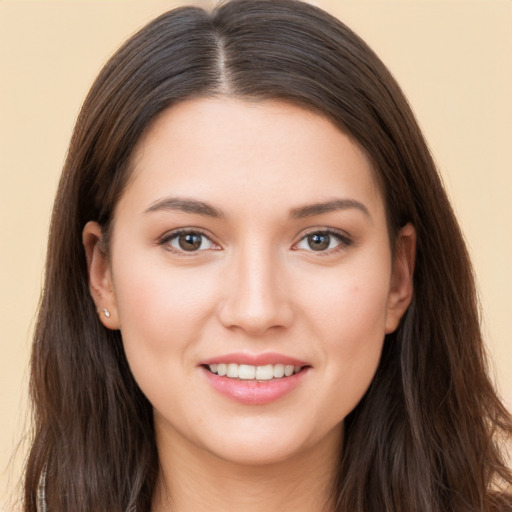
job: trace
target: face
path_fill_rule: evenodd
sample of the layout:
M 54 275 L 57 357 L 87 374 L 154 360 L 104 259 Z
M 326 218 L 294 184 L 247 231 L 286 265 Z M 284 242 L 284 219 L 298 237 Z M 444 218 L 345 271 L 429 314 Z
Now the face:
M 386 333 L 395 329 L 410 300 L 413 234 L 409 225 L 400 232 L 394 262 L 390 246 L 383 200 L 364 152 L 326 118 L 278 101 L 250 102 L 224 98 L 191 100 L 172 107 L 160 116 L 140 141 L 133 156 L 134 174 L 116 208 L 109 257 L 100 250 L 98 225 L 88 223 L 83 235 L 89 262 L 92 294 L 99 309 L 106 307 L 111 314 L 101 319 L 109 329 L 119 328 L 133 375 L 154 408 L 156 439 L 174 446 L 186 446 L 227 460 L 246 463 L 266 463 L 282 460 L 339 439 L 344 418 L 357 405 L 375 375 Z

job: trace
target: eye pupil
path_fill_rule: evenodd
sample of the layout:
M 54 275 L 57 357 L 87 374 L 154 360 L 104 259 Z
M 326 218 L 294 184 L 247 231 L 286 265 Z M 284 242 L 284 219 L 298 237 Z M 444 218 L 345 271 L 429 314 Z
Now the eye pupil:
M 330 244 L 330 238 L 329 234 L 325 233 L 314 233 L 307 236 L 308 244 L 311 249 L 315 251 L 320 251 L 324 250 L 328 248 Z
M 187 233 L 179 236 L 178 241 L 180 248 L 185 251 L 193 251 L 198 249 L 201 247 L 202 239 L 202 235 L 198 233 Z

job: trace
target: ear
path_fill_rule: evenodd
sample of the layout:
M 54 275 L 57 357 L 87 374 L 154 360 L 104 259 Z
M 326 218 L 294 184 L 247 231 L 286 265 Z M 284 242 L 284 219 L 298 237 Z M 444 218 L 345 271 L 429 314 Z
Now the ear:
M 110 262 L 102 243 L 102 232 L 101 228 L 97 222 L 89 221 L 83 229 L 82 240 L 85 249 L 89 279 L 89 289 L 99 315 L 100 319 L 104 326 L 110 329 L 120 329 L 115 293 L 112 280 L 112 276 Z
M 390 290 L 388 298 L 386 322 L 386 333 L 389 334 L 396 330 L 402 317 L 409 306 L 412 299 L 413 291 L 413 276 L 415 260 L 416 246 L 416 231 L 412 224 L 409 223 L 399 230 L 395 244 L 395 252 L 392 271 Z

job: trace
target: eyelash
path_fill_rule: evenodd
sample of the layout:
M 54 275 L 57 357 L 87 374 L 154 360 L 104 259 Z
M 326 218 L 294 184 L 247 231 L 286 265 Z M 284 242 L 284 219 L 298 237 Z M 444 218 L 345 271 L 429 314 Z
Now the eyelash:
M 294 246 L 295 250 L 302 250 L 297 247 L 300 243 L 306 240 L 310 235 L 326 235 L 330 237 L 334 237 L 339 243 L 334 247 L 329 249 L 316 251 L 312 248 L 308 249 L 303 249 L 309 252 L 315 253 L 321 256 L 328 256 L 347 249 L 353 245 L 353 240 L 345 233 L 329 228 L 321 229 L 315 228 L 304 234 Z
M 191 256 L 197 253 L 204 251 L 206 249 L 189 251 L 182 249 L 180 249 L 171 245 L 171 241 L 178 240 L 180 236 L 185 235 L 198 235 L 202 237 L 201 246 L 206 239 L 208 241 L 217 248 L 211 250 L 219 250 L 220 247 L 207 235 L 199 229 L 188 228 L 186 229 L 181 229 L 165 235 L 159 240 L 159 245 L 166 246 L 167 250 L 174 252 L 180 255 L 186 256 L 190 255 Z
M 292 247 L 293 250 L 304 250 L 308 252 L 316 253 L 321 256 L 330 255 L 346 249 L 353 245 L 353 240 L 345 233 L 328 228 L 324 229 L 320 229 L 316 228 L 311 230 L 303 235 Z M 186 229 L 181 229 L 165 235 L 159 241 L 159 245 L 165 246 L 169 250 L 183 256 L 192 255 L 209 249 L 200 249 L 189 251 L 172 246 L 171 242 L 177 240 L 183 235 L 198 235 L 202 237 L 201 246 L 205 239 L 212 244 L 216 248 L 208 248 L 212 250 L 220 250 L 220 246 L 214 242 L 211 238 L 199 229 L 188 228 Z M 316 251 L 310 247 L 310 249 L 302 249 L 297 246 L 312 235 L 319 235 L 333 237 L 339 242 L 335 247 Z

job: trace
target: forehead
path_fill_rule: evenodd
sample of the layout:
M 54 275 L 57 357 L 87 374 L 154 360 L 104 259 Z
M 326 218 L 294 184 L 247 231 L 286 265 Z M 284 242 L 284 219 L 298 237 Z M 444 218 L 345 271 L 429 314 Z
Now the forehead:
M 363 151 L 349 137 L 325 117 L 289 103 L 274 100 L 250 101 L 222 97 L 196 99 L 183 102 L 164 111 L 153 123 L 138 143 L 132 158 L 133 175 L 124 196 L 136 195 L 147 203 L 162 195 L 192 196 L 221 204 L 225 209 L 263 204 L 294 207 L 298 204 L 329 200 L 334 195 L 363 200 L 378 213 L 383 209 L 382 200 L 370 162 Z

